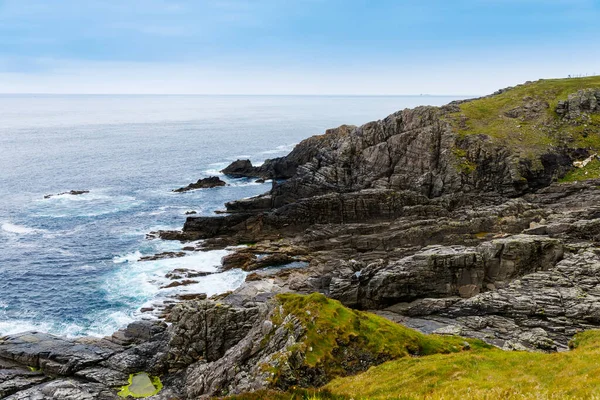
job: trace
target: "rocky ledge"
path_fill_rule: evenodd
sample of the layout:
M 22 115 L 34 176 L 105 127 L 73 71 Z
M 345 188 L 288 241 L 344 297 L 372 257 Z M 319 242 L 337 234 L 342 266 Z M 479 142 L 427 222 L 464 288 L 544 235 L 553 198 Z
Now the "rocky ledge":
M 581 162 L 600 151 L 600 82 L 599 78 L 534 81 L 478 99 L 400 111 L 382 120 L 359 126 L 342 126 L 299 143 L 290 154 L 255 167 L 247 160 L 238 160 L 222 171 L 230 176 L 273 179 L 273 188 L 263 195 L 226 204 L 227 214 L 215 217 L 188 216 L 182 231 L 158 232 L 163 239 L 186 242 L 201 239 L 198 250 L 237 246 L 223 261 L 223 267 L 254 271 L 237 291 L 210 299 L 199 298 L 174 305 L 164 315 L 169 327 L 159 322 L 133 325 L 110 338 L 68 340 L 30 333 L 0 339 L 0 393 L 11 399 L 111 398 L 138 373 L 145 372 L 149 381 L 160 378 L 162 389 L 153 399 L 199 399 L 265 389 L 285 391 L 295 387 L 318 387 L 337 377 L 359 373 L 372 366 L 401 357 L 495 348 L 550 352 L 566 350 L 574 334 L 600 326 L 600 163 L 593 157 L 583 167 Z

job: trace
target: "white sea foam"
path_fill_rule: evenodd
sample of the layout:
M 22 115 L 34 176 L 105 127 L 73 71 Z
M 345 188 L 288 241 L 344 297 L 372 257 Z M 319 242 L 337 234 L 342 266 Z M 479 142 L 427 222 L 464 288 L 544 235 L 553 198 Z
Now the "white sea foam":
M 205 277 L 193 278 L 200 283 L 194 285 L 165 289 L 160 289 L 172 281 L 164 276 L 169 272 L 177 268 L 187 269 L 206 272 L 217 272 L 221 264 L 221 258 L 230 252 L 226 250 L 217 250 L 204 252 L 195 252 L 183 257 L 149 261 L 137 261 L 120 267 L 107 277 L 103 286 L 108 300 L 126 300 L 137 307 L 179 292 L 201 292 L 210 295 L 221 293 L 237 288 L 243 283 L 246 273 L 238 270 L 212 274 Z
M 135 312 L 128 313 L 120 311 L 104 311 L 94 315 L 94 321 L 86 331 L 86 335 L 100 337 L 109 336 L 118 330 L 137 320 Z
M 86 264 L 75 268 L 76 270 L 87 271 L 92 271 L 97 270 L 97 266 L 90 265 Z
M 81 336 L 86 334 L 86 330 L 80 325 L 72 323 L 61 323 L 46 321 L 41 321 L 33 322 L 32 320 L 12 319 L 8 321 L 0 321 L 0 336 L 15 334 L 29 331 L 48 332 L 54 334 L 71 338 Z
M 239 181 L 231 183 L 231 186 L 238 187 L 242 187 L 255 186 L 264 185 L 271 182 L 270 180 L 260 183 L 262 182 L 257 182 L 254 180 L 239 180 Z
M 48 332 L 51 328 L 51 324 L 45 323 L 34 323 L 30 321 L 24 320 L 15 320 L 13 319 L 9 321 L 0 321 L 0 336 L 8 335 L 28 331 L 37 331 Z
M 226 162 L 217 162 L 208 164 L 210 166 L 219 167 L 224 168 L 230 163 Z
M 221 169 L 208 169 L 202 172 L 206 175 L 209 176 L 221 176 L 225 175 L 221 172 L 222 167 Z
M 144 203 L 144 201 L 131 196 L 113 196 L 101 193 L 90 193 L 79 195 L 66 195 L 55 196 L 34 202 L 34 209 L 31 214 L 40 217 L 58 218 L 79 217 L 92 217 L 115 213 L 136 207 Z
M 9 222 L 5 222 L 7 223 L 3 223 L 0 227 L 4 232 L 21 235 L 26 235 L 39 233 L 44 231 L 42 230 L 27 227 L 22 225 L 13 224 Z
M 212 274 L 201 278 L 195 278 L 199 283 L 175 288 L 178 293 L 206 293 L 208 297 L 215 295 L 235 290 L 243 284 L 248 273 L 239 269 L 235 269 L 224 272 Z
M 282 145 L 278 146 L 274 149 L 267 150 L 260 153 L 261 154 L 271 154 L 284 153 L 288 153 L 293 150 L 297 143 L 291 143 L 293 144 Z
M 136 251 L 132 253 L 131 253 L 121 256 L 117 256 L 113 257 L 113 263 L 117 264 L 126 263 L 130 263 L 134 262 L 138 260 L 142 257 L 142 255 L 140 251 Z

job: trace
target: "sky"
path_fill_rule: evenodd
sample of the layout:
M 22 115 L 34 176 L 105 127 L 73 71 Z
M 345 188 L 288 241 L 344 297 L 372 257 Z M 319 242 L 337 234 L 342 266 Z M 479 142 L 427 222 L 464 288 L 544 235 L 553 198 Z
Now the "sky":
M 484 94 L 529 80 L 600 73 L 600 0 L 211 0 L 0 0 L 0 93 L 125 93 L 148 94 L 231 94 L 414 95 L 420 94 L 465 95 Z

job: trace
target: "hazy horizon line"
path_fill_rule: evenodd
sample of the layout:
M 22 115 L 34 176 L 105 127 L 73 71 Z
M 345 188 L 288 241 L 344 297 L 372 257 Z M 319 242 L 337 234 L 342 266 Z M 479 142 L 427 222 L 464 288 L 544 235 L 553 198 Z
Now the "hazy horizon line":
M 233 96 L 246 96 L 279 97 L 368 97 L 470 97 L 476 97 L 486 95 L 484 94 L 433 94 L 429 93 L 417 94 L 332 94 L 259 94 L 211 93 L 49 93 L 40 93 L 0 92 L 0 96 L 83 96 L 81 95 L 90 96 Z

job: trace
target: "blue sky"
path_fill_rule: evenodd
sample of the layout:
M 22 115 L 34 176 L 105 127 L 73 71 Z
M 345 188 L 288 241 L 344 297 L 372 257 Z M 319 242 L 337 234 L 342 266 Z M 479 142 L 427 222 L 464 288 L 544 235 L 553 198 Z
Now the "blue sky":
M 207 93 L 242 94 L 484 94 L 502 87 L 534 79 L 600 73 L 600 0 L 590 0 L 223 0 L 0 0 L 0 93 Z

